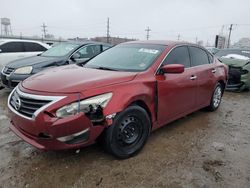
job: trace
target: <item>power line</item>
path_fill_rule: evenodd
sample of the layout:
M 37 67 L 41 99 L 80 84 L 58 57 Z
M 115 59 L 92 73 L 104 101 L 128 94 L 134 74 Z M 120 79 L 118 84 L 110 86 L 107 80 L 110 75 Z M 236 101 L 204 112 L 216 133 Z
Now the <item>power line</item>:
M 107 43 L 110 43 L 110 21 L 108 17 L 107 22 Z
M 230 24 L 229 33 L 228 39 L 227 48 L 231 47 L 230 46 L 230 42 L 231 34 L 233 28 L 233 24 Z
M 42 30 L 44 38 L 46 38 L 47 34 L 46 32 L 48 31 L 46 29 L 47 27 L 44 22 L 42 26 L 41 25 L 42 29 Z
M 149 33 L 151 30 L 148 26 L 147 29 L 145 31 L 147 32 L 146 37 L 147 41 L 148 40 L 150 36 Z

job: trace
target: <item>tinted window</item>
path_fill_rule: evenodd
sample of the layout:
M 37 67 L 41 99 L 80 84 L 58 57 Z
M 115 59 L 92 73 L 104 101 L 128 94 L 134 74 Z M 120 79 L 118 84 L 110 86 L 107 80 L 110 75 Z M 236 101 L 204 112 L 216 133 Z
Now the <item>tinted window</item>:
M 47 49 L 39 44 L 31 42 L 24 42 L 24 47 L 26 52 L 30 52 L 43 51 L 47 50 Z
M 91 58 L 99 54 L 100 52 L 101 54 L 101 46 L 99 45 L 89 45 L 91 46 L 87 46 L 82 48 L 77 52 L 75 52 L 79 54 L 79 58 L 81 59 L 82 58 Z
M 180 47 L 174 48 L 167 57 L 164 61 L 163 63 L 164 65 L 167 64 L 180 64 L 184 65 L 185 68 L 190 67 L 190 59 L 188 49 L 186 46 L 182 46 Z
M 18 52 L 24 52 L 23 43 L 21 42 L 10 42 L 6 43 L 1 46 L 0 47 L 1 51 L 5 53 Z
M 190 51 L 190 53 L 192 61 L 192 66 L 196 66 L 200 65 L 209 64 L 208 56 L 206 52 L 200 48 L 194 47 L 189 47 Z
M 103 51 L 104 51 L 110 48 L 110 46 L 103 45 Z

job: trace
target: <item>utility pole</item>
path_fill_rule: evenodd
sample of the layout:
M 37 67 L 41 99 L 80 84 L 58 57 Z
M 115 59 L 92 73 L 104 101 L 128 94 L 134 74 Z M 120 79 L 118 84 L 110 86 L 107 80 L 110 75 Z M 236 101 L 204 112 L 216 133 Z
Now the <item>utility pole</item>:
M 178 37 L 178 42 L 180 39 L 180 35 L 179 33 L 177 39 Z
M 46 38 L 47 34 L 46 31 L 47 33 L 47 29 L 46 29 L 47 27 L 44 22 L 42 26 L 41 25 L 42 29 L 42 30 L 44 38 Z
M 110 21 L 108 17 L 107 22 L 107 43 L 110 43 Z
M 152 30 L 148 27 L 147 28 L 145 31 L 147 32 L 146 37 L 147 40 L 149 40 L 150 34 L 149 36 L 149 32 Z
M 233 24 L 230 24 L 229 32 L 228 41 L 227 48 L 231 47 L 230 46 L 230 42 L 231 34 L 233 28 Z
M 198 44 L 198 37 L 195 38 L 195 43 Z

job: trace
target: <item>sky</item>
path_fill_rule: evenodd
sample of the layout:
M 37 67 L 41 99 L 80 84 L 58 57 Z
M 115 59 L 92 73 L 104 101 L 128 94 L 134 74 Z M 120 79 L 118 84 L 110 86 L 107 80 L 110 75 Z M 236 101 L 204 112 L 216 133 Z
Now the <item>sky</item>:
M 150 39 L 155 40 L 163 39 L 166 40 L 177 40 L 179 34 L 179 39 L 193 42 L 202 40 L 206 43 L 214 44 L 215 35 L 223 31 L 224 35 L 228 35 L 230 24 L 234 24 L 231 38 L 233 43 L 244 37 L 250 37 L 250 0 L 0 0 L 0 17 L 6 17 L 11 19 L 11 23 L 13 34 L 27 36 L 42 36 L 41 25 L 45 22 L 49 34 L 53 34 L 57 37 L 70 38 L 78 37 L 87 38 L 106 35 L 107 18 L 110 17 L 110 35 L 114 37 L 120 37 L 135 38 L 141 40 L 146 40 L 146 27 L 150 28 Z

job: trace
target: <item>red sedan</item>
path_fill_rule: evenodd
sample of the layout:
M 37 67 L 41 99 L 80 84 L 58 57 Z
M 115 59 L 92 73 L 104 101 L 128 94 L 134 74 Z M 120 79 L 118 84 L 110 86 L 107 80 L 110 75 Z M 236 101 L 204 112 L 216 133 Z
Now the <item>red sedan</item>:
M 151 131 L 197 110 L 204 108 L 214 111 L 219 107 L 227 79 L 227 67 L 219 61 L 205 49 L 194 44 L 165 41 L 136 41 L 118 45 L 97 56 L 84 65 L 72 65 L 49 69 L 33 76 L 20 83 L 11 93 L 8 100 L 8 105 L 11 115 L 11 130 L 28 143 L 42 150 L 55 150 L 77 148 L 93 144 L 98 138 L 110 153 L 119 158 L 127 158 L 136 154 L 144 145 Z

